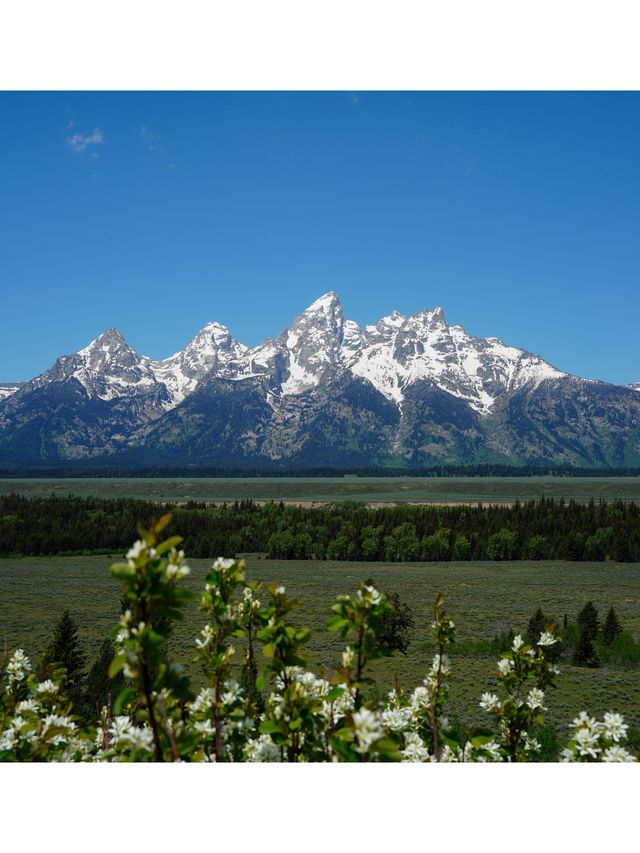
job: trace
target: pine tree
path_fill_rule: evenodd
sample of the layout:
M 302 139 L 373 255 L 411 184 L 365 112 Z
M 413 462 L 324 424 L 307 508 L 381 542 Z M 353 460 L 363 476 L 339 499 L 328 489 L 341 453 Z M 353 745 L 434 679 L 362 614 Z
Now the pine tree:
M 112 707 L 113 702 L 125 686 L 125 681 L 122 673 L 118 673 L 115 678 L 111 679 L 108 674 L 110 665 L 115 655 L 115 648 L 113 640 L 107 636 L 100 647 L 95 660 L 88 675 L 86 682 L 84 702 L 89 720 L 94 723 L 99 717 L 101 710 L 104 706 Z
M 54 627 L 54 633 L 49 645 L 45 648 L 39 673 L 41 679 L 49 678 L 56 669 L 63 667 L 66 672 L 66 691 L 77 713 L 82 711 L 84 692 L 86 658 L 82 650 L 78 636 L 78 626 L 71 616 L 69 610 L 65 610 Z
M 577 617 L 577 623 L 586 633 L 590 640 L 595 640 L 599 630 L 598 612 L 591 600 L 582 608 Z
M 623 629 L 621 624 L 613 607 L 610 607 L 603 628 L 603 638 L 606 645 L 611 645 L 616 637 L 622 633 Z
M 530 644 L 535 647 L 542 632 L 544 632 L 547 622 L 546 617 L 539 606 L 528 623 L 527 634 L 527 638 Z
M 572 662 L 574 665 L 592 668 L 596 668 L 600 666 L 600 661 L 589 632 L 588 628 L 582 627 L 579 638 L 573 653 Z

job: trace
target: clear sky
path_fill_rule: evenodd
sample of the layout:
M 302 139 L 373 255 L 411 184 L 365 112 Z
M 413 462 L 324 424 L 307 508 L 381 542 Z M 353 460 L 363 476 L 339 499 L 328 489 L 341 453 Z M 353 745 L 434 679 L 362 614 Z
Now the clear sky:
M 395 310 L 409 314 L 441 304 L 450 323 L 461 323 L 472 335 L 496 337 L 539 354 L 565 371 L 618 383 L 640 380 L 640 93 L 64 93 L 4 93 L 0 93 L 0 273 L 1 296 L 0 380 L 26 379 L 48 368 L 59 355 L 76 351 L 109 326 L 116 326 L 138 352 L 161 358 L 183 347 L 208 320 L 219 320 L 249 346 L 277 333 L 314 299 L 330 289 L 339 292 L 347 316 L 363 325 Z

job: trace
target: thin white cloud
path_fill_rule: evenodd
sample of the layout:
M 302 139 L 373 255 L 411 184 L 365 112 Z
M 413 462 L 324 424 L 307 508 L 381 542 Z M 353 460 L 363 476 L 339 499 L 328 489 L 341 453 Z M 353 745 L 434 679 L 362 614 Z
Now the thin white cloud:
M 90 146 L 102 145 L 104 141 L 104 134 L 99 128 L 95 128 L 91 134 L 84 135 L 81 133 L 77 133 L 67 138 L 67 144 L 70 149 L 76 153 L 80 153 L 84 151 Z
M 146 147 L 148 151 L 153 153 L 158 160 L 160 164 L 167 168 L 172 169 L 176 168 L 175 162 L 168 162 L 169 156 L 167 149 L 161 137 L 145 126 L 138 128 L 138 137 L 141 143 Z
M 144 126 L 142 126 L 139 131 L 139 136 L 142 142 L 145 144 L 149 151 L 153 151 L 158 150 L 160 141 L 159 137 Z

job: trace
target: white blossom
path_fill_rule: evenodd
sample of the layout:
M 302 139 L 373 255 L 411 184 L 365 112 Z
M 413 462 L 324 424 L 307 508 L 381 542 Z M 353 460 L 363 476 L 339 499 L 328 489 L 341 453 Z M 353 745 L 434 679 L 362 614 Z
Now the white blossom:
M 604 752 L 602 757 L 602 761 L 607 762 L 635 762 L 637 759 L 621 746 L 617 745 L 614 745 L 607 748 Z
M 58 692 L 58 687 L 52 680 L 48 679 L 44 681 L 37 684 L 35 691 L 37 694 L 42 695 L 54 694 Z
M 134 749 L 142 749 L 151 750 L 153 743 L 153 731 L 147 726 L 140 727 L 132 726 L 124 735 L 122 739 L 125 743 L 127 743 Z
M 156 551 L 152 548 L 148 548 L 145 542 L 141 540 L 137 540 L 127 553 L 126 558 L 129 562 L 130 568 L 135 568 L 135 560 L 145 556 L 152 558 L 156 556 Z
M 616 743 L 621 739 L 626 739 L 628 726 L 624 721 L 623 716 L 617 713 L 608 712 L 604 714 L 604 722 L 602 725 L 602 729 L 605 736 Z
M 248 762 L 278 762 L 282 761 L 280 749 L 274 744 L 269 735 L 263 734 L 256 739 L 248 741 L 245 748 L 245 760 Z
M 499 697 L 495 694 L 486 692 L 482 694 L 479 706 L 481 709 L 489 712 L 499 708 L 500 706 L 500 702 Z
M 6 674 L 9 684 L 23 682 L 32 669 L 32 665 L 28 657 L 22 649 L 17 649 L 12 655 L 7 664 L 6 669 Z
M 523 744 L 525 752 L 539 752 L 541 749 L 541 745 L 539 741 L 535 738 L 531 737 L 528 732 L 524 732 L 523 737 Z
M 543 631 L 540 635 L 537 645 L 542 647 L 551 646 L 558 642 L 558 640 L 551 632 Z
M 206 624 L 201 632 L 203 639 L 196 639 L 195 643 L 198 648 L 203 649 L 207 648 L 215 638 L 215 633 L 213 628 L 210 624 Z
M 544 702 L 545 694 L 540 688 L 532 688 L 529 692 L 526 701 L 527 706 L 532 710 L 540 709 L 545 710 Z
M 355 712 L 352 717 L 355 731 L 356 751 L 361 754 L 368 752 L 375 742 L 384 736 L 384 731 L 378 716 L 368 709 L 363 708 Z
M 424 762 L 429 760 L 429 750 L 417 733 L 410 732 L 405 733 L 404 738 L 405 746 L 401 753 L 404 761 L 413 763 L 418 762 Z
M 226 690 L 222 693 L 220 698 L 223 705 L 232 705 L 242 698 L 243 692 L 238 682 L 234 680 L 230 680 L 226 686 Z
M 215 698 L 215 689 L 208 687 L 201 690 L 194 701 L 190 704 L 190 710 L 192 714 L 199 714 L 208 711 Z
M 194 730 L 199 734 L 207 737 L 215 735 L 215 729 L 211 720 L 209 718 L 204 720 L 199 720 L 194 722 L 193 725 Z
M 474 756 L 475 760 L 480 763 L 497 762 L 502 762 L 502 756 L 499 745 L 495 740 L 491 740 L 475 751 Z
M 497 667 L 499 671 L 503 676 L 509 674 L 513 669 L 513 661 L 509 658 L 505 658 L 507 659 L 502 659 L 497 663 Z
M 449 658 L 445 655 L 441 655 L 438 653 L 433 657 L 431 669 L 431 674 L 437 675 L 439 669 L 442 676 L 450 673 L 450 663 Z
M 512 650 L 517 653 L 522 647 L 524 645 L 524 641 L 519 634 L 514 637 L 512 644 Z
M 599 728 L 599 723 L 585 711 L 581 711 L 577 717 L 572 721 L 572 725 L 576 728 L 584 727 L 592 731 L 597 731 Z
M 352 666 L 354 659 L 354 650 L 348 645 L 342 653 L 342 664 L 343 668 L 348 669 Z
M 580 756 L 588 756 L 596 758 L 601 751 L 598 744 L 598 733 L 586 727 L 582 727 L 576 732 L 573 739 L 577 751 Z
M 402 707 L 390 708 L 388 707 L 382 710 L 380 717 L 383 724 L 386 729 L 396 732 L 401 732 L 405 730 L 409 727 L 412 715 L 412 709 L 409 707 Z
M 371 605 L 376 605 L 380 603 L 381 599 L 381 594 L 373 585 L 364 585 L 364 590 L 359 588 L 357 595 L 358 600 Z

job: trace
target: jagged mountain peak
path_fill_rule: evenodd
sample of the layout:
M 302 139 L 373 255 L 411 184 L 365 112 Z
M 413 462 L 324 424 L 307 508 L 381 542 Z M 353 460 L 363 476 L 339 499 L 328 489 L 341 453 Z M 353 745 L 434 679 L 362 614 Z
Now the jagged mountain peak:
M 119 349 L 129 347 L 124 337 L 117 328 L 111 327 L 100 334 L 88 344 L 79 350 L 77 355 L 82 356 L 91 355 L 97 351 L 108 352 Z
M 326 313 L 331 311 L 335 311 L 341 304 L 339 296 L 336 291 L 328 291 L 312 302 L 305 310 L 305 312 L 317 312 L 322 311 Z
M 216 321 L 213 321 L 206 324 L 190 341 L 183 352 L 206 349 L 213 351 L 221 347 L 225 347 L 236 346 L 243 350 L 247 349 L 244 345 L 234 340 L 228 327 Z

